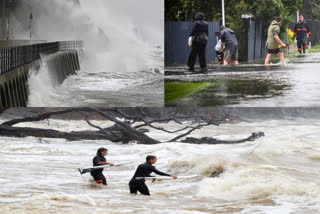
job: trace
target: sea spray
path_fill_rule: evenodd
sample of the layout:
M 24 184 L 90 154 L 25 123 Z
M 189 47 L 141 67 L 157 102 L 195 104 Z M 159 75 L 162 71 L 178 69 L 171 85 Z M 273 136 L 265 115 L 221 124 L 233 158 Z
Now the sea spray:
M 118 1 L 112 0 L 75 1 L 71 0 L 62 1 L 58 0 L 47 1 L 39 0 L 22 0 L 14 14 L 16 22 L 13 28 L 29 25 L 27 18 L 31 9 L 34 18 L 32 27 L 33 39 L 38 39 L 50 41 L 79 40 L 85 41 L 83 59 L 81 63 L 81 70 L 77 76 L 69 76 L 61 86 L 50 85 L 50 77 L 40 73 L 47 72 L 44 67 L 36 75 L 41 75 L 29 81 L 32 86 L 29 96 L 29 106 L 98 106 L 104 105 L 123 106 L 133 105 L 158 106 L 163 104 L 163 4 L 163 0 L 142 0 L 138 3 L 127 0 Z M 39 86 L 48 83 L 48 88 L 44 89 Z M 24 29 L 15 29 L 16 35 Z M 25 39 L 25 31 L 19 37 Z M 148 15 L 148 20 L 144 20 L 145 15 Z

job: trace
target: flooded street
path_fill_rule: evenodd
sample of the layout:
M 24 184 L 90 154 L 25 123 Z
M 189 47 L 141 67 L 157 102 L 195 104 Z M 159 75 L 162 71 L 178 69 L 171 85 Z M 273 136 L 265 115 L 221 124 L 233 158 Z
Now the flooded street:
M 320 209 L 320 173 L 319 169 L 320 153 L 319 115 L 293 120 L 284 116 L 277 119 L 262 119 L 259 112 L 253 112 L 247 122 L 206 127 L 193 133 L 192 137 L 215 137 L 219 139 L 232 140 L 245 138 L 253 132 L 264 131 L 266 136 L 253 142 L 230 145 L 203 145 L 185 144 L 177 142 L 154 145 L 141 145 L 132 143 L 124 145 L 103 141 L 86 140 L 71 142 L 61 139 L 44 139 L 40 141 L 34 137 L 21 138 L 2 137 L 0 143 L 0 184 L 2 188 L 0 194 L 0 207 L 1 213 L 144 213 L 184 213 L 290 213 L 294 214 L 315 213 Z M 156 166 L 159 170 L 179 175 L 189 175 L 196 174 L 200 176 L 191 179 L 148 182 L 151 197 L 139 195 L 133 196 L 129 194 L 128 183 L 138 165 L 144 162 L 145 155 L 154 154 L 159 158 Z M 107 160 L 113 163 L 130 163 L 124 166 L 108 168 L 104 170 L 108 183 L 107 187 L 96 186 L 90 182 L 90 177 L 87 173 L 81 177 L 77 168 L 90 167 L 97 148 L 104 146 L 110 150 Z M 50 120 L 50 127 L 47 121 L 26 124 L 30 127 L 52 128 L 66 131 L 92 129 L 83 121 Z M 165 134 L 159 130 L 153 130 L 148 135 L 164 142 L 172 138 L 173 134 Z M 175 122 L 159 126 L 178 130 Z M 218 177 L 208 177 L 218 169 L 223 169 L 223 173 Z M 100 126 L 110 126 L 110 122 L 100 121 L 91 121 Z M 279 111 L 274 115 L 283 114 Z
M 286 64 L 282 65 L 275 63 L 269 66 L 261 64 L 244 64 L 237 66 L 224 67 L 216 65 L 209 65 L 209 70 L 207 74 L 191 74 L 186 72 L 187 67 L 170 67 L 166 68 L 166 96 L 177 86 L 181 87 L 185 83 L 210 83 L 200 90 L 196 90 L 189 93 L 174 97 L 170 102 L 166 102 L 166 106 L 239 106 L 262 107 L 310 107 L 319 106 L 320 100 L 320 75 L 319 71 L 320 63 L 320 53 L 315 53 L 306 55 L 297 55 L 286 60 Z M 168 83 L 175 85 L 168 87 Z

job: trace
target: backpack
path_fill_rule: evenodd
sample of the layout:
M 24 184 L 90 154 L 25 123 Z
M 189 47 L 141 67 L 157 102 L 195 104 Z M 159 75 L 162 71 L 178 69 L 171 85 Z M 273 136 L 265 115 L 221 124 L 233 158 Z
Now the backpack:
M 207 37 L 206 33 L 202 32 L 204 33 L 197 34 L 197 35 L 193 37 L 192 44 L 203 45 L 203 46 L 207 45 L 208 39 L 208 35 Z

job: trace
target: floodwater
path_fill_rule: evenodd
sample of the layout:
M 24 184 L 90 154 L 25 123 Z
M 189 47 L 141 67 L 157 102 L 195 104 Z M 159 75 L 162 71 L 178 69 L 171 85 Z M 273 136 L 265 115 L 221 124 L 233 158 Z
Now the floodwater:
M 320 75 L 319 71 L 320 63 L 320 53 L 301 55 L 297 55 L 293 58 L 287 59 L 285 65 L 277 64 L 273 64 L 269 66 L 265 66 L 261 64 L 248 64 L 224 67 L 216 65 L 209 68 L 208 74 L 185 74 L 186 67 L 166 68 L 166 82 L 188 83 L 193 82 L 208 82 L 212 83 L 210 86 L 200 91 L 184 96 L 166 104 L 166 106 L 232 106 L 269 107 L 309 107 L 320 106 Z
M 302 214 L 317 213 L 320 209 L 320 145 L 319 120 L 305 118 L 293 120 L 289 119 L 255 120 L 233 124 L 206 127 L 192 134 L 195 137 L 209 136 L 228 140 L 245 138 L 253 132 L 264 131 L 266 136 L 253 142 L 234 145 L 197 145 L 176 143 L 164 143 L 157 145 L 141 145 L 135 144 L 121 145 L 105 141 L 86 140 L 74 142 L 69 142 L 63 139 L 44 139 L 40 141 L 34 138 L 16 138 L 2 137 L 0 143 L 0 213 L 140 213 L 260 213 L 281 213 Z M 138 164 L 143 163 L 145 156 L 150 154 L 158 155 L 158 162 L 156 166 L 159 170 L 178 175 L 189 175 L 196 174 L 200 177 L 187 180 L 179 180 L 159 181 L 148 184 L 152 197 L 139 195 L 135 196 L 129 194 L 128 183 Z M 91 166 L 91 162 L 97 149 L 103 146 L 109 149 L 108 161 L 115 163 L 132 163 L 119 167 L 111 167 L 104 170 L 109 185 L 105 187 L 93 185 L 88 174 L 81 176 L 76 168 Z M 27 126 L 61 129 L 65 131 L 90 129 L 85 122 L 75 121 L 50 120 L 39 123 L 28 123 Z M 174 136 L 157 131 L 152 131 L 148 134 L 164 142 Z M 223 168 L 223 173 L 218 177 L 208 177 L 212 173 Z M 160 125 L 167 128 L 179 129 L 174 123 Z M 92 121 L 98 125 L 110 125 L 110 122 Z

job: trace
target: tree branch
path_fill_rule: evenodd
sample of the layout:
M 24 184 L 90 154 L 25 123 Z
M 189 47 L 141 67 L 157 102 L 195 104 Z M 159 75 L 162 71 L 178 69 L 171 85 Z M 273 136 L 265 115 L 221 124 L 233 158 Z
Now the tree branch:
M 199 139 L 197 138 L 189 137 L 181 141 L 181 142 L 185 143 L 198 144 L 235 144 L 244 143 L 249 141 L 253 141 L 259 138 L 264 136 L 264 134 L 263 132 L 259 132 L 257 133 L 253 133 L 248 137 L 244 139 L 231 141 L 224 140 L 220 140 L 215 138 L 208 137 L 204 137 Z

